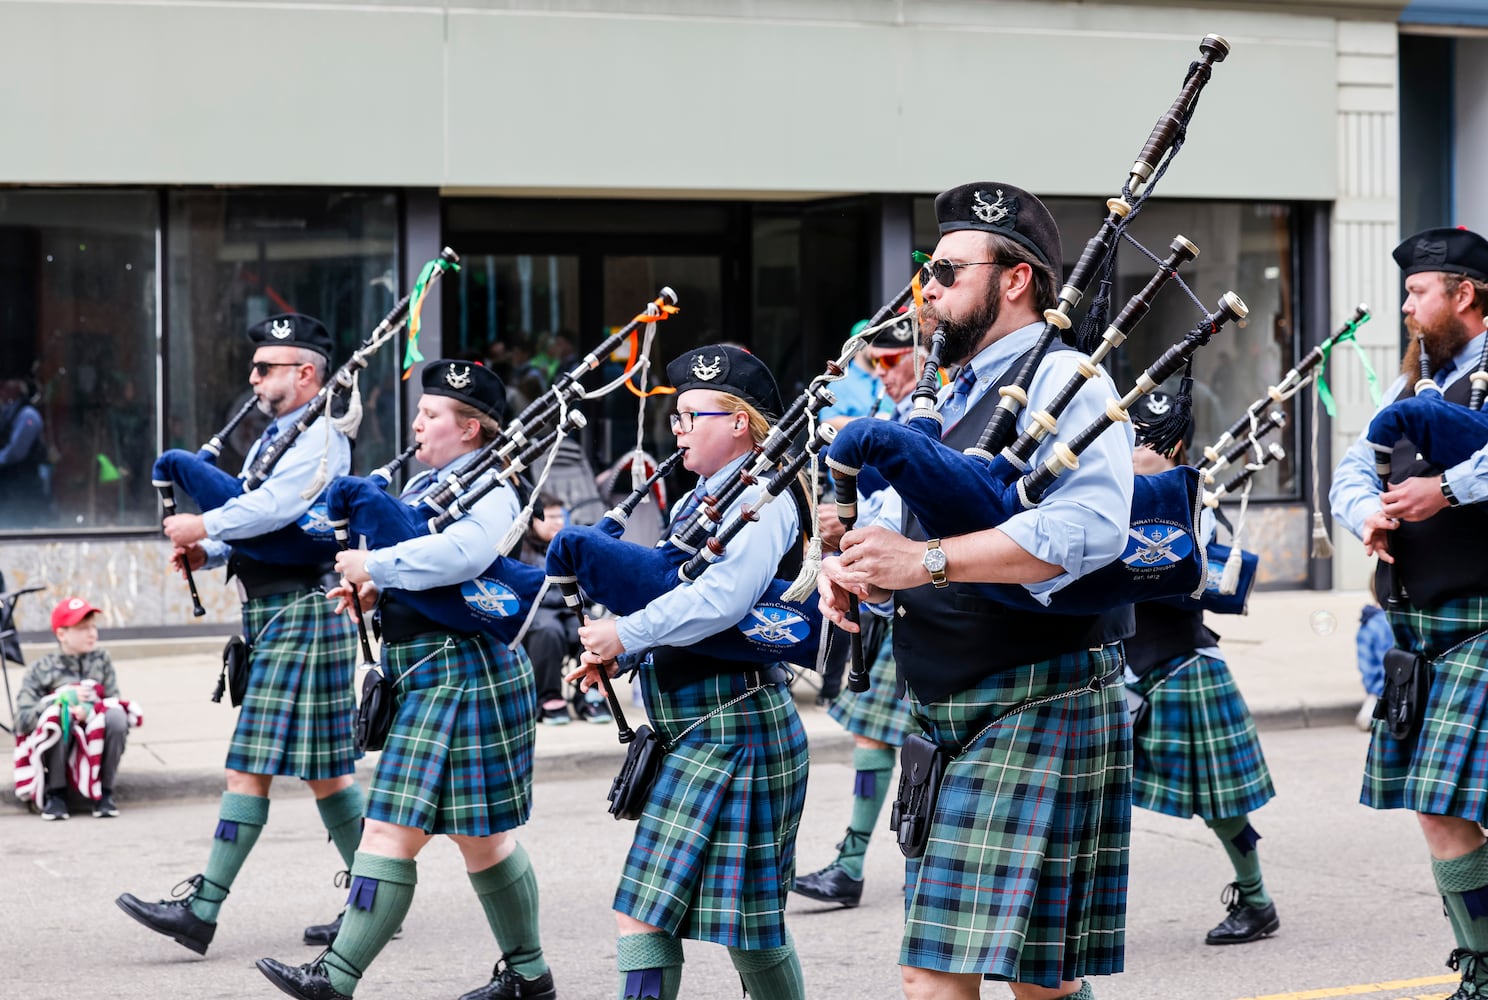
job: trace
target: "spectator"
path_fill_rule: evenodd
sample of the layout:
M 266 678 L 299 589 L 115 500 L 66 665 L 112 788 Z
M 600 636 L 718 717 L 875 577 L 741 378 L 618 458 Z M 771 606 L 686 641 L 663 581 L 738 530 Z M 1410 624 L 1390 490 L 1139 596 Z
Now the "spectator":
M 42 417 L 34 406 L 25 379 L 0 380 L 0 524 L 7 528 L 34 527 L 41 523 L 50 505 L 50 481 L 51 467 L 48 462 Z
M 119 815 L 114 799 L 115 780 L 130 724 L 139 724 L 139 715 L 127 702 L 120 700 L 116 673 L 109 654 L 98 646 L 97 608 L 77 596 L 62 600 L 52 611 L 51 622 L 60 650 L 45 655 L 26 671 L 17 700 L 17 731 L 25 734 L 18 749 L 17 794 L 29 799 L 44 791 L 43 821 L 68 820 L 67 790 L 70 783 L 85 797 L 94 800 L 93 816 L 103 818 Z M 90 744 L 96 739 L 101 741 L 101 757 Z M 29 785 L 29 794 L 23 794 L 23 785 Z
M 1384 685 L 1383 661 L 1385 653 L 1395 645 L 1393 632 L 1384 610 L 1372 602 L 1362 607 L 1356 639 L 1357 665 L 1366 696 L 1355 721 L 1358 728 L 1366 732 L 1370 731 L 1376 706 Z

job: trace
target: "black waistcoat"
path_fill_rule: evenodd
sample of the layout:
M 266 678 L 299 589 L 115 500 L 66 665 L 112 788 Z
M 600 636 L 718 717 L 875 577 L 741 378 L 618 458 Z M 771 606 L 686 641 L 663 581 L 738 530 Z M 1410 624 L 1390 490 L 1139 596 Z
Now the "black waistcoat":
M 1140 678 L 1158 665 L 1198 649 L 1216 645 L 1220 637 L 1203 624 L 1203 611 L 1199 609 L 1184 609 L 1154 602 L 1135 605 L 1135 633 L 1123 642 L 1128 667 Z
M 1429 609 L 1455 598 L 1488 593 L 1488 504 L 1466 504 L 1444 509 L 1422 522 L 1403 522 L 1390 534 L 1389 549 L 1396 562 L 1392 566 L 1380 560 L 1376 570 L 1376 591 L 1382 600 L 1393 594 L 1392 583 L 1398 582 L 1404 594 L 1416 608 Z M 1415 444 L 1403 438 L 1395 444 L 1391 459 L 1389 481 L 1396 484 L 1413 477 L 1437 477 L 1444 469 L 1421 458 Z M 1463 376 L 1447 387 L 1443 394 L 1447 401 L 1466 406 L 1471 392 L 1471 379 Z M 1413 397 L 1414 386 L 1409 382 L 1396 399 Z
M 702 653 L 691 647 L 666 647 L 650 649 L 653 667 L 659 687 L 664 691 L 673 691 L 706 677 L 722 673 L 743 672 L 760 668 L 761 664 L 747 661 L 727 660 Z M 776 566 L 775 579 L 792 579 L 800 572 L 804 553 L 802 544 L 792 544 Z M 787 492 L 797 508 L 798 520 L 803 532 L 810 524 L 811 513 L 803 490 L 797 481 L 793 481 Z M 735 546 L 746 544 L 750 528 L 746 527 L 730 544 Z M 709 568 L 704 572 L 719 572 L 723 564 Z M 731 622 L 727 626 L 731 628 L 736 624 Z
M 942 589 L 929 584 L 895 593 L 896 613 L 893 628 L 894 653 L 900 675 L 922 703 L 933 703 L 970 688 L 992 674 L 1070 652 L 1120 640 L 1132 632 L 1133 620 L 1130 606 L 1097 615 L 1067 615 L 1012 609 L 977 595 L 971 586 L 953 583 Z M 998 388 L 1011 382 L 1021 364 L 1021 358 L 1011 364 L 996 383 L 943 438 L 945 445 L 961 450 L 975 445 L 999 400 Z M 906 509 L 905 536 L 922 541 L 927 535 Z M 947 502 L 955 502 L 954 484 L 947 484 Z M 1069 349 L 1059 342 L 1050 350 Z

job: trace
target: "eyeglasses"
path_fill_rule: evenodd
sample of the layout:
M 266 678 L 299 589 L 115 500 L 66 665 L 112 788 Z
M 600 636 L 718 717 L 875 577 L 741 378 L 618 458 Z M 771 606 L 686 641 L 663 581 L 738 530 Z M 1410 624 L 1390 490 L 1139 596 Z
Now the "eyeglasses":
M 957 270 L 965 267 L 986 265 L 995 266 L 1002 266 L 1003 262 L 999 261 L 963 262 L 954 262 L 946 258 L 925 261 L 919 272 L 919 280 L 922 287 L 929 284 L 932 278 L 945 288 L 949 288 L 954 284 Z
M 298 367 L 301 363 L 297 362 L 293 363 L 279 363 L 260 361 L 255 361 L 250 364 L 251 372 L 262 378 L 266 377 L 272 368 L 281 367 Z
M 734 411 L 679 411 L 670 415 L 670 427 L 673 434 L 684 433 L 692 433 L 696 417 L 729 416 L 734 415 Z
M 889 354 L 873 356 L 868 361 L 874 372 L 885 372 L 895 368 L 911 354 L 912 350 L 905 350 Z

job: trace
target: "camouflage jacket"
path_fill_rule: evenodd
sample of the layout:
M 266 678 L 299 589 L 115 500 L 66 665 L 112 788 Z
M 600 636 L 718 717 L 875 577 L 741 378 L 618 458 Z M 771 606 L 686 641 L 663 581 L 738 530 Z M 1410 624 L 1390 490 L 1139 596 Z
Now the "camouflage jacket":
M 27 734 L 34 728 L 41 713 L 41 701 L 59 687 L 82 680 L 94 680 L 103 685 L 105 697 L 119 697 L 116 672 L 108 653 L 101 648 L 80 656 L 68 655 L 57 652 L 48 653 L 28 668 L 16 699 L 16 720 L 18 733 Z

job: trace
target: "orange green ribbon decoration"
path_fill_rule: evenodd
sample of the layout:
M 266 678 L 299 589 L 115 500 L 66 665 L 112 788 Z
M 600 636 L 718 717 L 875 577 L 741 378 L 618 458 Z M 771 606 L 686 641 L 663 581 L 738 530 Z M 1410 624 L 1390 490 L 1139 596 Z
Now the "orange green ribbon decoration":
M 421 326 L 421 312 L 430 281 L 436 270 L 447 271 L 459 271 L 459 264 L 449 261 L 441 256 L 427 262 L 422 268 L 416 280 L 411 294 L 408 318 L 408 332 L 403 363 L 402 380 L 408 380 L 414 365 L 425 360 L 417 345 L 417 341 Z
M 911 281 L 912 296 L 917 314 L 923 312 L 924 302 L 923 287 L 921 281 L 920 270 L 917 270 Z M 912 251 L 912 261 L 922 266 L 932 261 L 930 255 L 920 251 Z M 944 387 L 950 383 L 950 377 L 945 367 L 941 366 L 937 371 L 938 386 Z
M 1324 377 L 1324 373 L 1333 347 L 1345 342 L 1352 346 L 1364 371 L 1373 404 L 1378 407 L 1381 401 L 1381 392 L 1377 376 L 1370 363 L 1364 350 L 1357 342 L 1356 336 L 1357 328 L 1372 317 L 1366 312 L 1359 320 L 1347 322 L 1345 331 L 1341 333 L 1331 342 L 1323 346 L 1323 358 L 1319 365 L 1316 382 L 1319 398 L 1330 418 L 1336 416 L 1336 407 L 1333 395 Z

